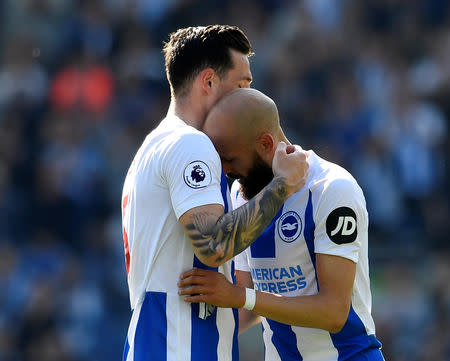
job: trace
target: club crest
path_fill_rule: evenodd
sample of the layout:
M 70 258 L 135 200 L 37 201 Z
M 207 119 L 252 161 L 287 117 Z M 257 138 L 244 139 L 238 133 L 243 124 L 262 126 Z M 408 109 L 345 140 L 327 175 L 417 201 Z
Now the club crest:
M 285 213 L 279 218 L 278 223 L 278 233 L 281 239 L 286 242 L 290 243 L 297 239 L 301 233 L 302 229 L 302 221 L 300 217 L 295 211 L 290 211 Z

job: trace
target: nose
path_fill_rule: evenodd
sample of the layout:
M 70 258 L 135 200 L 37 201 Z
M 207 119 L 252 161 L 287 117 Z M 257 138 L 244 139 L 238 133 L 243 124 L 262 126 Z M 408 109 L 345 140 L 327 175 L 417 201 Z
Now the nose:
M 222 159 L 222 168 L 225 174 L 228 176 L 228 174 L 232 172 L 231 162 L 227 161 Z
M 226 176 L 232 179 L 239 179 L 240 177 L 239 173 L 235 171 L 232 165 L 232 163 L 233 162 L 222 159 L 222 168 Z

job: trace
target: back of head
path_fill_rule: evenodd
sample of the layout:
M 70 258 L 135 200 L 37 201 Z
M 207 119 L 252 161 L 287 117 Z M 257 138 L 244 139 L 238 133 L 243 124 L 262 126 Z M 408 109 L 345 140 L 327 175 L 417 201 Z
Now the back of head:
M 278 112 L 276 105 L 272 99 L 256 89 L 248 88 L 239 88 L 225 95 L 213 108 L 209 114 L 205 123 L 205 128 L 215 128 L 219 131 L 225 131 L 225 127 L 235 132 L 241 136 L 255 139 L 259 134 L 266 132 L 278 136 L 279 131 L 281 131 Z
M 169 41 L 164 44 L 165 65 L 167 77 L 171 88 L 172 95 L 179 97 L 187 94 L 194 79 L 201 71 L 207 68 L 213 68 L 219 77 L 223 77 L 233 66 L 233 63 L 230 51 L 232 49 L 248 56 L 252 54 L 251 44 L 245 34 L 237 26 L 221 25 L 210 25 L 208 26 L 191 27 L 180 29 L 170 35 Z

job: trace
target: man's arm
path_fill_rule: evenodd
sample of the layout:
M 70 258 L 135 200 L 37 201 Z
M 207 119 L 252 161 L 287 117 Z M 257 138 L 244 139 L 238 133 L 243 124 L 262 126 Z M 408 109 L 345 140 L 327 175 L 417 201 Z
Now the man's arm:
M 285 179 L 281 177 L 275 177 L 269 185 L 265 187 L 262 191 L 245 205 L 231 212 L 224 214 L 222 205 L 207 205 L 194 208 L 185 213 L 180 219 L 183 228 L 192 245 L 197 256 L 201 261 L 209 266 L 216 267 L 220 265 L 249 246 L 262 232 L 274 217 L 286 199 L 287 189 Z
M 273 163 L 274 178 L 265 188 L 246 204 L 231 212 L 224 214 L 222 205 L 213 204 L 193 208 L 183 214 L 179 220 L 186 234 L 192 245 L 194 252 L 201 262 L 212 267 L 216 267 L 222 264 L 249 246 L 262 232 L 269 224 L 285 201 L 290 195 L 299 190 L 305 183 L 308 167 L 306 159 L 306 153 L 286 144 L 281 142 L 277 147 Z
M 319 286 L 319 291 L 316 295 L 306 296 L 286 297 L 261 291 L 256 291 L 256 303 L 252 313 L 283 323 L 298 326 L 324 329 L 333 333 L 339 332 L 346 322 L 350 307 L 352 292 L 356 269 L 356 264 L 351 260 L 341 257 L 322 254 L 316 254 L 316 267 Z M 231 284 L 222 274 L 208 270 L 193 269 L 181 275 L 179 295 L 185 295 L 185 302 L 204 302 L 222 307 L 241 308 L 245 302 L 245 287 Z
M 239 334 L 245 331 L 252 326 L 261 322 L 261 317 L 254 313 L 248 310 L 243 308 L 239 308 L 238 313 L 239 311 Z M 254 286 L 250 271 L 249 272 L 235 270 L 236 280 L 236 284 L 243 287 L 248 288 L 253 288 Z

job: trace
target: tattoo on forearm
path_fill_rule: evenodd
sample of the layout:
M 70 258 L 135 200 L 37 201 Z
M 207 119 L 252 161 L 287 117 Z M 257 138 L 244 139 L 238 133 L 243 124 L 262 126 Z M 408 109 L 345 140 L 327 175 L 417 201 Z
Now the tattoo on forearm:
M 191 219 L 192 223 L 186 225 L 186 232 L 194 247 L 198 249 L 203 256 L 216 256 L 216 261 L 223 261 L 226 257 L 230 258 L 246 249 L 262 232 L 270 223 L 286 199 L 287 191 L 284 179 L 280 177 L 275 177 L 260 193 L 243 206 L 229 213 L 222 215 L 217 221 L 217 215 L 201 212 L 194 214 Z

